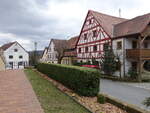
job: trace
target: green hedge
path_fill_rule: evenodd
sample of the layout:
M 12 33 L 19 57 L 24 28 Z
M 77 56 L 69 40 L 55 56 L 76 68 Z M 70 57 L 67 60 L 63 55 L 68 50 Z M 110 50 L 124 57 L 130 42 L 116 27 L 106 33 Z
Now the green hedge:
M 56 80 L 63 84 L 69 88 L 73 90 L 80 95 L 85 96 L 95 96 L 97 95 L 99 90 L 100 74 L 98 70 L 89 68 L 82 67 L 76 66 L 71 66 L 59 64 L 53 64 L 43 63 L 39 63 L 37 66 L 38 71 L 39 71 L 47 75 L 51 78 Z

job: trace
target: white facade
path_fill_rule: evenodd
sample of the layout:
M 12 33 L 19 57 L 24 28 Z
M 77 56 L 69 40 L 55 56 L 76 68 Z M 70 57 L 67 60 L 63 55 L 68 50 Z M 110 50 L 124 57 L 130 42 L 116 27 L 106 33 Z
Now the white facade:
M 49 60 L 47 59 L 48 57 L 47 58 L 48 53 L 47 55 L 48 49 L 49 48 L 45 48 L 41 59 L 39 60 L 42 62 L 47 62 Z
M 53 41 L 51 39 L 51 41 L 48 48 L 47 57 L 47 62 L 52 63 L 56 63 L 54 64 L 58 63 L 58 60 L 56 56 L 57 56 L 57 51 L 55 51 L 55 45 Z
M 129 70 L 132 66 L 132 62 L 136 62 L 134 61 L 138 62 L 134 59 L 131 59 L 127 58 L 127 55 L 126 50 L 129 49 L 137 49 L 138 47 L 138 39 L 134 38 L 136 37 L 132 37 L 126 38 L 128 37 L 121 37 L 123 38 L 119 38 L 112 41 L 112 45 L 113 49 L 115 55 L 118 56 L 121 62 L 121 69 L 120 73 L 118 70 L 114 75 L 124 77 L 124 76 L 128 76 L 128 72 Z M 141 46 L 141 49 L 150 49 L 150 40 L 144 40 Z M 120 41 L 122 46 L 121 49 L 118 49 L 117 46 L 118 41 L 119 43 Z M 137 48 L 133 48 L 133 43 L 132 43 L 133 41 L 137 42 Z M 144 47 L 144 44 L 147 43 L 147 48 Z
M 15 43 L 9 47 L 9 48 L 5 50 L 3 54 L 4 54 L 6 65 L 6 69 L 16 69 L 25 68 L 23 67 L 28 66 L 29 62 L 29 55 L 27 51 L 18 43 L 17 42 Z

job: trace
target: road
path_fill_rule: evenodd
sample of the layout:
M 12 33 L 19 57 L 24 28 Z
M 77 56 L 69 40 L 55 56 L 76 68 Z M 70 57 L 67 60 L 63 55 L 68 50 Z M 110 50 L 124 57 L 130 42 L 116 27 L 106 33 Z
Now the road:
M 143 100 L 145 100 L 146 97 L 150 97 L 150 90 L 148 89 L 143 88 L 139 87 L 135 87 L 134 85 L 129 85 L 128 83 L 120 82 L 113 81 L 111 80 L 101 79 L 100 88 L 100 92 L 105 93 L 113 97 L 121 100 L 122 101 L 126 102 L 130 104 L 133 104 L 139 107 L 150 111 L 150 108 L 145 108 L 147 107 L 142 104 Z

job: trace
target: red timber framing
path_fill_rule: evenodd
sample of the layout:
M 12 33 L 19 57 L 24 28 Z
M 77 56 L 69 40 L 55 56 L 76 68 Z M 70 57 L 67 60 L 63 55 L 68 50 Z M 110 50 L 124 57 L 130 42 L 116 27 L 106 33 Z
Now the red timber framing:
M 76 48 L 77 52 L 77 59 L 93 59 L 91 58 L 100 59 L 102 57 L 103 53 L 103 47 L 105 43 L 109 43 L 111 46 L 111 38 L 96 19 L 92 14 L 90 11 L 89 11 L 86 17 L 80 33 L 79 38 L 77 42 Z M 96 46 L 97 50 L 94 50 L 94 46 Z M 86 48 L 88 48 L 88 51 L 86 51 Z M 81 49 L 81 51 L 78 50 Z

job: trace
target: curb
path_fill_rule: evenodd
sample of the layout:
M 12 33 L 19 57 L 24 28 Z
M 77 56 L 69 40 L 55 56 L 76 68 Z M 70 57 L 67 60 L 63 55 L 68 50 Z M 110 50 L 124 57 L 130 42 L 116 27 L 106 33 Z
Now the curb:
M 109 95 L 104 93 L 99 93 L 102 95 L 106 98 L 106 102 L 110 103 L 124 110 L 129 113 L 150 113 L 150 111 L 147 111 L 141 108 L 131 104 L 129 104 L 120 100 L 113 97 Z

